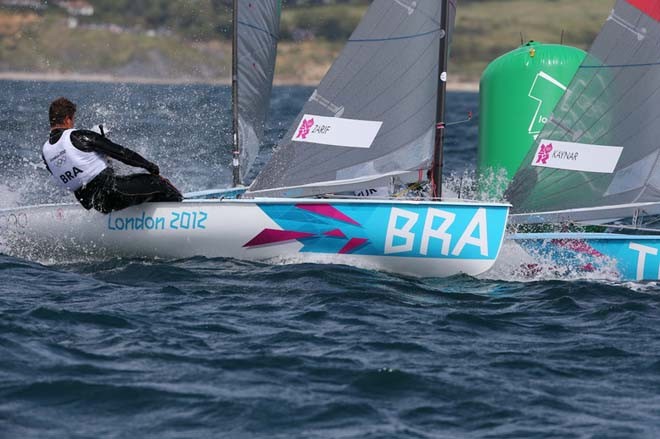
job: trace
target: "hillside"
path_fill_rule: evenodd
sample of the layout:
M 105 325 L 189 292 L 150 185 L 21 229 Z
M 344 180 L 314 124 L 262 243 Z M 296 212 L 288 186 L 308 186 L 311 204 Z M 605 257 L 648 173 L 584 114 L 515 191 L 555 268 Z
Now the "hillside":
M 0 72 L 29 72 L 43 74 L 62 74 L 103 75 L 134 80 L 223 82 L 229 79 L 231 46 L 228 37 L 225 6 L 220 21 L 201 27 L 196 37 L 191 26 L 195 19 L 181 20 L 178 25 L 168 24 L 167 18 L 160 24 L 134 16 L 122 26 L 120 17 L 110 10 L 87 17 L 74 17 L 58 10 L 39 11 L 0 7 Z M 565 44 L 587 48 L 612 7 L 609 0 L 503 0 L 473 2 L 463 1 L 460 5 L 452 54 L 451 70 L 462 79 L 475 81 L 489 61 L 519 45 L 522 38 L 559 43 L 563 31 Z M 316 83 L 323 75 L 343 45 L 344 40 L 367 8 L 363 1 L 348 4 L 284 7 L 282 14 L 282 36 L 275 79 L 281 83 Z

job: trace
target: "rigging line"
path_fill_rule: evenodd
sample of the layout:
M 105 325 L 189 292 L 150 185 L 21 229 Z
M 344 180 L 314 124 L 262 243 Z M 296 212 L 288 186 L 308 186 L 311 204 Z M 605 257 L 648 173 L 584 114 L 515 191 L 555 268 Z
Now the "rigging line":
M 382 38 L 378 38 L 368 39 L 370 38 L 362 39 L 349 39 L 346 43 L 363 42 L 382 42 L 400 40 L 419 38 L 425 36 L 440 32 L 443 29 L 438 28 L 433 30 L 417 34 L 401 36 L 393 37 Z
M 362 65 L 359 70 L 354 73 L 352 78 L 354 78 L 359 77 L 363 70 L 367 69 L 372 64 L 372 60 L 382 58 L 381 52 L 386 49 L 383 47 L 369 56 L 369 60 L 364 60 L 362 57 L 362 51 L 357 51 L 346 60 L 347 63 L 358 63 Z M 414 32 L 420 28 L 424 27 L 427 23 L 421 22 L 414 26 L 413 25 L 417 23 L 410 23 L 409 20 L 402 20 L 397 24 L 396 29 L 390 30 L 390 32 L 396 32 L 408 30 Z M 349 85 L 354 82 L 353 79 L 349 81 L 344 81 L 340 88 L 336 89 L 336 95 L 340 96 Z M 380 29 L 387 17 L 387 13 L 394 7 L 393 3 L 387 11 L 383 14 L 380 21 L 376 25 L 375 29 Z M 335 86 L 335 82 L 340 80 L 341 75 L 336 75 L 335 79 L 330 83 L 326 84 L 328 89 Z M 375 78 L 368 78 L 369 81 L 375 81 Z M 396 59 L 396 52 L 391 56 Z M 358 61 L 353 61 L 354 58 L 358 58 Z M 413 30 L 412 27 L 417 27 L 418 29 Z M 344 54 L 343 50 L 340 57 Z M 349 46 L 346 44 L 345 49 Z M 384 71 L 388 69 L 383 69 Z
M 584 65 L 579 67 L 579 69 L 597 69 L 604 68 L 602 69 L 617 68 L 632 68 L 643 67 L 660 66 L 660 61 L 658 62 L 647 63 L 627 64 L 621 64 L 603 65 L 599 66 L 595 65 Z
M 391 82 L 408 84 L 410 90 L 407 90 L 403 96 L 403 98 L 398 100 L 399 102 L 419 88 L 419 84 L 423 84 L 430 75 L 437 72 L 437 63 L 433 63 L 430 70 L 426 74 L 424 77 L 415 84 L 411 81 L 405 81 L 407 74 L 421 63 L 424 63 L 429 57 L 428 52 L 433 49 L 433 45 L 434 41 L 430 41 L 418 54 L 415 59 L 410 61 L 407 68 L 401 71 L 397 77 L 392 78 Z M 360 107 L 355 110 L 359 113 L 369 107 L 378 99 L 392 88 L 392 84 L 383 84 L 381 87 L 383 91 L 372 97 L 372 99 L 367 101 Z M 379 116 L 388 111 L 389 109 L 380 113 Z
M 238 20 L 237 23 L 258 31 L 268 34 L 270 37 L 276 41 L 279 41 L 279 37 L 271 33 L 269 30 L 265 29 L 259 27 L 243 21 Z
M 359 76 L 360 72 L 368 66 L 373 59 L 379 59 L 380 51 L 370 53 L 368 61 L 364 59 L 362 51 L 355 51 L 355 53 L 345 55 L 348 45 L 347 42 L 328 73 L 332 72 L 334 67 L 340 59 L 345 56 L 345 64 L 359 63 L 363 64 L 359 71 L 353 73 L 353 78 Z M 328 89 L 336 88 L 335 83 L 340 81 L 340 86 L 336 90 L 336 95 L 340 96 L 351 81 L 341 81 L 341 75 L 335 75 L 332 81 L 326 81 L 327 74 L 323 79 L 321 83 Z M 380 13 L 378 21 L 372 25 L 372 29 L 380 29 L 396 7 L 393 2 Z M 398 32 L 402 27 L 405 31 L 409 26 L 409 20 L 402 19 L 396 25 L 396 29 L 388 29 L 392 32 Z M 351 36 L 361 29 L 362 21 L 361 21 L 351 35 Z M 365 15 L 371 10 L 371 5 Z
M 336 95 L 340 95 L 348 85 L 348 81 L 341 81 L 341 75 L 335 75 L 332 80 L 325 81 L 333 71 L 333 68 L 342 57 L 346 58 L 346 63 L 350 65 L 354 63 L 354 59 L 361 60 L 361 51 L 357 51 L 352 54 L 346 54 L 347 43 L 345 44 L 338 56 L 334 61 L 328 72 L 322 79 L 318 87 L 319 89 L 324 83 L 328 90 L 336 87 L 335 83 L 339 81 L 341 85 L 337 90 Z M 386 8 L 379 18 L 377 22 L 373 24 L 373 29 L 379 29 L 382 24 L 395 6 L 392 2 L 387 10 Z M 358 24 L 349 37 L 351 36 L 361 28 L 362 21 L 372 8 L 370 5 Z M 365 62 L 365 65 L 369 63 L 372 59 L 377 58 L 378 52 L 374 52 L 369 55 L 369 60 Z M 397 30 L 403 23 L 402 21 L 397 26 Z M 353 76 L 355 77 L 360 72 L 356 72 Z

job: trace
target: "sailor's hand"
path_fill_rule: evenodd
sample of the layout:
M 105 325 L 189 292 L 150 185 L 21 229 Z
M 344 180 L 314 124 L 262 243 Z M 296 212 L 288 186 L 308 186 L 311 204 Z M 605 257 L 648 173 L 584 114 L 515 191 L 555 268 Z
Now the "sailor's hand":
M 155 175 L 159 175 L 159 168 L 156 164 L 152 163 L 150 163 L 150 164 L 146 169 L 149 173 Z

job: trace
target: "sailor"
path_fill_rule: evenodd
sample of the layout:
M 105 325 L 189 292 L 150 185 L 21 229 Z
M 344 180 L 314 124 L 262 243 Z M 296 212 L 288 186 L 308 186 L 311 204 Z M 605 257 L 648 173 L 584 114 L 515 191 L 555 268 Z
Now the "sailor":
M 103 213 L 107 213 L 145 202 L 182 201 L 182 194 L 167 180 L 159 175 L 159 167 L 134 151 L 112 142 L 103 135 L 90 130 L 74 130 L 74 119 L 77 105 L 62 96 L 52 102 L 49 109 L 50 135 L 42 150 L 42 158 L 56 185 L 73 192 L 78 200 L 86 210 L 93 208 Z M 115 175 L 109 158 L 118 160 L 128 165 L 146 169 L 148 173 L 139 173 L 128 175 Z

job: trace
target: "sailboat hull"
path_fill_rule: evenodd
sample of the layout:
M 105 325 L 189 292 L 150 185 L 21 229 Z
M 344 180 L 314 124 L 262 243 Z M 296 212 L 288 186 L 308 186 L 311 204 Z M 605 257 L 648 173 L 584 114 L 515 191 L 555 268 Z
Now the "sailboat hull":
M 607 233 L 521 233 L 507 236 L 507 239 L 519 245 L 535 263 L 526 265 L 532 268 L 544 266 L 564 274 L 569 274 L 575 277 L 604 278 L 626 281 L 651 280 L 660 280 L 660 235 L 634 235 Z
M 509 205 L 402 201 L 291 199 L 238 200 L 193 200 L 180 203 L 150 203 L 103 215 L 72 204 L 48 205 L 0 210 L 0 252 L 45 263 L 116 257 L 181 258 L 197 256 L 230 258 L 281 263 L 299 263 L 312 262 L 337 263 L 416 276 L 441 277 L 462 273 L 476 275 L 490 268 L 500 252 Z

